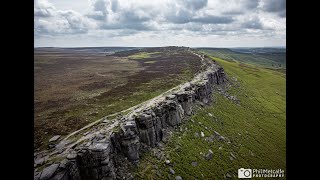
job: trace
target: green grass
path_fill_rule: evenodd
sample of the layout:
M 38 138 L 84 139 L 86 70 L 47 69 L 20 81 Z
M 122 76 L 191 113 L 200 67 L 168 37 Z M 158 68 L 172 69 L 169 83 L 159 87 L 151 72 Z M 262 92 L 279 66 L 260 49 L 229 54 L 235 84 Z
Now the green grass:
M 263 67 L 267 67 L 277 69 L 285 69 L 286 67 L 286 54 L 285 52 L 279 53 L 242 53 L 233 51 L 229 49 L 224 48 L 220 48 L 216 49 L 212 48 L 214 49 L 199 49 L 200 52 L 214 56 L 225 60 L 232 61 L 236 61 L 258 65 Z
M 159 52 L 154 52 L 150 53 L 144 52 L 140 52 L 133 55 L 127 57 L 129 58 L 132 59 L 139 59 L 150 58 L 152 54 L 153 55 L 161 53 Z
M 165 151 L 173 165 L 172 167 L 176 172 L 173 177 L 179 175 L 184 179 L 223 179 L 227 173 L 237 178 L 237 170 L 240 168 L 247 168 L 258 169 L 262 168 L 273 169 L 281 169 L 285 170 L 286 166 L 286 94 L 285 75 L 284 73 L 247 64 L 241 64 L 237 62 L 226 61 L 218 58 L 213 58 L 224 68 L 229 79 L 234 84 L 228 89 L 228 93 L 237 97 L 240 101 L 239 105 L 229 100 L 220 94 L 216 93 L 213 94 L 214 104 L 201 108 L 190 118 L 196 122 L 187 121 L 180 127 L 189 129 L 182 132 L 176 131 L 171 139 L 165 146 Z M 164 164 L 164 162 L 157 159 L 148 152 L 142 158 L 139 166 L 134 170 L 137 177 L 145 179 L 163 179 L 168 177 L 169 171 L 169 166 Z M 206 137 L 213 134 L 213 129 L 231 141 L 230 145 L 229 143 L 216 141 L 210 143 L 201 138 L 195 138 L 193 133 L 203 131 Z M 213 152 L 213 159 L 206 161 L 201 153 L 207 153 L 210 148 Z M 156 175 L 157 170 L 151 166 L 153 164 L 157 165 L 161 176 Z M 231 151 L 237 158 L 230 161 L 230 155 Z M 192 160 L 198 162 L 198 166 L 194 167 L 191 164 Z M 237 78 L 236 82 L 231 80 L 232 77 Z M 209 116 L 208 113 L 212 113 L 213 117 Z M 198 122 L 202 122 L 201 126 Z M 208 130 L 204 129 L 208 126 Z

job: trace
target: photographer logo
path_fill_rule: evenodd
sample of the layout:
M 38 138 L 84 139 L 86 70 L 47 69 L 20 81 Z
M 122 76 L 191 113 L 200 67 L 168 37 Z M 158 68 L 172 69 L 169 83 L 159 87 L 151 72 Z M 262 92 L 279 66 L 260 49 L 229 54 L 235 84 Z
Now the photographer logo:
M 247 169 L 242 168 L 238 169 L 238 178 L 252 178 L 252 169 Z
M 264 178 L 271 177 L 271 178 L 284 177 L 284 170 L 280 169 L 272 170 L 274 169 L 249 169 L 242 168 L 238 169 L 238 178 L 245 178 L 260 177 Z

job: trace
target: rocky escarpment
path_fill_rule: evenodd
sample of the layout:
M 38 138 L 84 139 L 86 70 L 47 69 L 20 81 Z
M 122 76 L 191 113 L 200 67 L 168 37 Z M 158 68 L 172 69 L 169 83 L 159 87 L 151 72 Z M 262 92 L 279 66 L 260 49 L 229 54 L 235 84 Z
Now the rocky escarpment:
M 193 107 L 197 102 L 206 103 L 211 102 L 213 87 L 226 81 L 226 77 L 223 69 L 214 63 L 207 67 L 206 71 L 200 73 L 190 82 L 186 83 L 164 96 L 148 103 L 117 119 L 118 125 L 114 128 L 110 129 L 103 131 L 103 130 L 96 134 L 87 142 L 80 145 L 75 148 L 68 151 L 65 158 L 58 163 L 52 164 L 41 171 L 35 174 L 35 179 L 75 180 L 92 179 L 117 179 L 117 175 L 122 162 L 117 159 L 123 156 L 133 163 L 138 163 L 141 154 L 149 149 L 157 146 L 159 142 L 166 140 L 170 128 L 176 127 L 188 119 L 185 118 L 193 114 Z

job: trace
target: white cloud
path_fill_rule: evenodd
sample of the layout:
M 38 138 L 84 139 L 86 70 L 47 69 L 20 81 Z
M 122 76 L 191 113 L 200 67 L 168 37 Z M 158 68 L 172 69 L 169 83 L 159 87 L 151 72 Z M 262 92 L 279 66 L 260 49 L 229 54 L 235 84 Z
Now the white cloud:
M 61 9 L 61 3 L 58 8 L 47 0 L 36 0 L 34 9 L 35 15 L 35 40 L 36 44 L 48 44 L 53 41 L 52 46 L 58 46 L 63 40 L 67 45 L 75 43 L 69 43 L 78 41 L 72 37 L 81 34 L 82 38 L 78 40 L 79 46 L 88 44 L 103 45 L 114 45 L 114 43 L 119 43 L 124 46 L 133 46 L 144 43 L 157 45 L 158 44 L 166 45 L 167 43 L 183 45 L 187 45 L 190 40 L 202 39 L 206 37 L 217 40 L 223 44 L 222 39 L 226 39 L 226 43 L 231 43 L 230 38 L 238 39 L 240 44 L 243 43 L 243 38 L 248 40 L 244 42 L 268 42 L 273 45 L 272 41 L 284 44 L 286 31 L 285 20 L 285 0 L 179 0 L 175 1 L 169 0 L 155 0 L 151 1 L 139 0 L 99 0 L 79 1 L 79 3 L 87 3 L 87 10 L 79 12 L 66 8 Z M 208 44 L 208 41 L 196 41 L 201 47 L 201 43 Z M 78 7 L 84 7 L 85 5 L 78 5 Z M 213 41 L 212 46 L 217 45 Z M 51 40 L 56 38 L 56 42 Z M 102 43 L 104 39 L 106 43 Z

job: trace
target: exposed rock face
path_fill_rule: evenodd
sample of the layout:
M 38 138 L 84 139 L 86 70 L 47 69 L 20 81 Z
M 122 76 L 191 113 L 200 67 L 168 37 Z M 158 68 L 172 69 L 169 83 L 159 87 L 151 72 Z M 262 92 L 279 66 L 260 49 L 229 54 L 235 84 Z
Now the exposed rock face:
M 90 179 L 96 180 L 99 179 L 116 179 L 117 173 L 117 169 L 116 156 L 121 154 L 128 158 L 131 162 L 138 162 L 140 157 L 139 155 L 145 147 L 156 147 L 159 142 L 165 141 L 168 136 L 168 128 L 177 126 L 184 122 L 185 117 L 193 114 L 193 106 L 197 101 L 205 104 L 211 101 L 211 95 L 213 90 L 213 86 L 223 83 L 226 79 L 223 69 L 214 63 L 207 71 L 201 73 L 192 81 L 185 84 L 179 89 L 169 95 L 165 96 L 161 101 L 156 102 L 140 111 L 129 114 L 119 119 L 119 127 L 114 129 L 109 135 L 101 134 L 97 135 L 88 143 L 75 151 L 70 152 L 66 159 L 57 164 L 52 165 L 46 168 L 35 176 L 35 179 L 77 180 Z M 209 152 L 208 159 L 212 158 L 212 152 Z M 217 132 L 216 136 L 222 138 Z

